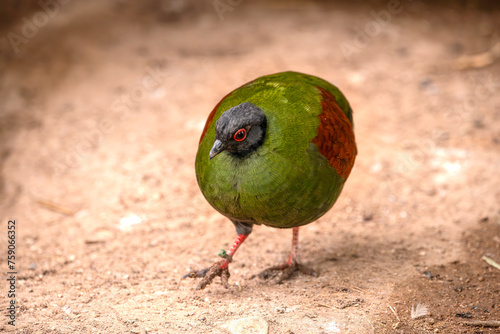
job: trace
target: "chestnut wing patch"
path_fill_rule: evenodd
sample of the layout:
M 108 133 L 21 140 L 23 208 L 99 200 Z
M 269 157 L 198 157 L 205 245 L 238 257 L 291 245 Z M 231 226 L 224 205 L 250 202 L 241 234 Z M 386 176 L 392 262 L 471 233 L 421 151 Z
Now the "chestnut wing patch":
M 320 120 L 320 124 L 318 128 L 318 135 L 312 141 L 318 148 L 321 154 L 328 160 L 330 164 L 342 178 L 347 179 L 353 166 L 357 152 L 352 124 L 344 112 L 339 106 L 333 94 L 320 87 L 317 87 L 321 93 L 322 99 L 321 107 L 323 111 L 319 116 Z

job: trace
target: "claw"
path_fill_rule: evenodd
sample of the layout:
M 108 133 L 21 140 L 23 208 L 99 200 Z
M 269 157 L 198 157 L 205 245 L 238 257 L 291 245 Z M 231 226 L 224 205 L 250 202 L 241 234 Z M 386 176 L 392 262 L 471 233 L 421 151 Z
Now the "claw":
M 216 276 L 221 276 L 222 285 L 228 290 L 232 291 L 228 284 L 228 280 L 230 276 L 228 265 L 229 261 L 226 259 L 220 261 L 216 262 L 210 267 L 202 269 L 197 271 L 195 270 L 183 276 L 182 278 L 194 278 L 203 277 L 197 286 L 196 290 L 204 289 L 207 285 L 211 284 Z
M 203 268 L 205 269 L 198 270 L 194 270 L 183 276 L 182 275 L 182 279 L 190 278 L 205 277 L 210 268 Z
M 208 285 L 212 283 L 213 279 L 217 276 L 221 277 L 222 284 L 224 287 L 232 292 L 229 286 L 228 281 L 230 274 L 228 268 L 229 263 L 232 262 L 232 258 L 234 254 L 238 248 L 244 241 L 248 236 L 251 231 L 251 228 L 244 230 L 248 234 L 239 234 L 236 239 L 232 246 L 228 252 L 222 249 L 221 250 L 218 256 L 222 258 L 222 260 L 216 261 L 211 267 L 207 268 L 197 271 L 193 271 L 183 276 L 182 278 L 192 278 L 203 277 L 202 279 L 196 288 L 196 290 L 204 289 Z
M 229 287 L 228 280 L 230 276 L 230 274 L 228 268 L 224 268 L 226 269 L 223 269 L 220 276 L 221 276 L 221 281 L 223 286 L 230 291 L 233 292 L 233 290 Z

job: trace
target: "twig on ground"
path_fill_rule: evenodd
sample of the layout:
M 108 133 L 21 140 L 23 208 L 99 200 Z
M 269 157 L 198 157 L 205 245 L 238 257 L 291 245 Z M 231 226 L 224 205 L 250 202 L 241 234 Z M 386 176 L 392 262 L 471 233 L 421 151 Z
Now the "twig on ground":
M 355 286 L 351 286 L 351 290 L 356 290 L 356 291 L 368 294 L 370 293 L 368 291 L 361 288 Z
M 490 265 L 499 270 L 500 270 L 500 264 L 495 261 L 492 259 L 486 256 L 483 256 L 482 259 L 483 260 L 489 264 Z
M 454 61 L 454 67 L 459 70 L 464 70 L 472 68 L 482 68 L 488 66 L 492 64 L 500 58 L 500 42 L 497 42 L 491 49 L 485 52 L 474 55 L 469 55 L 463 56 L 459 58 Z
M 333 309 L 334 307 L 324 304 L 320 303 L 317 303 L 317 306 L 324 307 L 328 308 Z
M 74 215 L 76 213 L 73 210 L 55 203 L 51 202 L 51 201 L 39 199 L 37 202 L 40 205 L 52 211 L 64 214 L 70 216 Z
M 375 327 L 374 326 L 368 317 L 364 316 L 369 323 L 373 330 L 375 331 Z
M 395 309 L 396 308 L 394 308 L 390 305 L 388 305 L 389 309 L 393 312 L 399 322 L 401 322 L 401 320 L 398 315 Z
M 466 322 L 463 322 L 464 325 L 470 326 L 474 326 L 491 327 L 500 327 L 500 321 L 470 321 Z

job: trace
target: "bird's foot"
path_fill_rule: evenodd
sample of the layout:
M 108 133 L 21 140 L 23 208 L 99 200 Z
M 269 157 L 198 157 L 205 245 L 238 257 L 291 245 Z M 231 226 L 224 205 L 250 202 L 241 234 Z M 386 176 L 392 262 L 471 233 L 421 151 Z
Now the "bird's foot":
M 194 270 L 187 274 L 181 278 L 193 278 L 202 277 L 202 279 L 197 286 L 196 290 L 204 289 L 207 285 L 211 284 L 213 280 L 216 276 L 220 276 L 222 284 L 228 290 L 232 291 L 228 284 L 228 280 L 230 276 L 230 274 L 228 269 L 229 259 L 224 259 L 216 262 L 210 267 L 199 270 Z
M 307 275 L 316 277 L 319 275 L 315 271 L 301 264 L 296 261 L 292 261 L 280 265 L 271 267 L 266 269 L 259 273 L 259 278 L 264 279 L 274 278 L 274 277 L 278 276 L 276 283 L 280 284 L 284 281 L 290 278 L 298 271 L 299 271 Z

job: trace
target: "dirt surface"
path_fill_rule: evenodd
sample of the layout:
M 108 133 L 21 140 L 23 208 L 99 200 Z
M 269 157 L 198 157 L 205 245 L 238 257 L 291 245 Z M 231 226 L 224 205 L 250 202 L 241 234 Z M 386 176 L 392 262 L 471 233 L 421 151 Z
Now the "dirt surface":
M 9 325 L 7 316 L 0 319 L 0 331 L 24 333 L 226 333 L 239 324 L 260 323 L 253 332 L 286 333 L 499 333 L 500 328 L 466 325 L 478 321 L 500 321 L 500 271 L 482 259 L 484 255 L 500 263 L 500 65 L 493 50 L 470 63 L 462 57 L 489 52 L 500 39 L 500 8 L 488 2 L 460 2 L 382 1 L 370 2 L 220 1 L 224 6 L 216 10 L 212 2 L 166 1 L 113 1 L 58 1 L 50 12 L 36 4 L 23 8 L 3 8 L 0 42 L 1 269 L 0 299 L 2 311 L 9 305 L 7 275 L 7 221 L 16 218 L 16 327 Z M 292 231 L 257 226 L 230 264 L 232 293 L 222 287 L 219 280 L 201 292 L 195 290 L 197 280 L 179 280 L 187 272 L 210 265 L 221 248 L 228 249 L 236 235 L 232 224 L 209 206 L 196 186 L 194 160 L 202 127 L 213 106 L 229 91 L 259 76 L 290 69 L 320 76 L 339 86 L 353 107 L 359 154 L 353 171 L 336 206 L 318 221 L 300 230 L 301 261 L 321 273 L 318 278 L 300 275 L 280 285 L 254 277 L 258 272 L 287 258 Z

